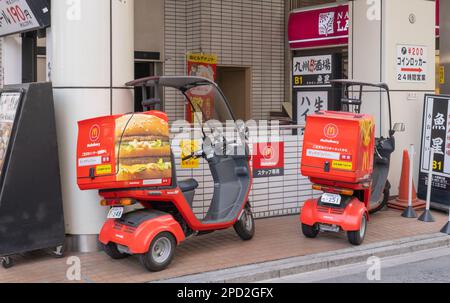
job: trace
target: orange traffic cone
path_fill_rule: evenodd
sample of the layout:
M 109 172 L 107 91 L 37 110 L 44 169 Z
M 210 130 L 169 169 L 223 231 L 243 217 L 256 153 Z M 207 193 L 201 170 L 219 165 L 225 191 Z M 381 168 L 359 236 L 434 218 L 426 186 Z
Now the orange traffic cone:
M 410 160 L 408 150 L 404 150 L 403 158 L 402 171 L 399 188 L 399 195 L 397 199 L 389 202 L 388 207 L 399 210 L 404 210 L 408 208 L 409 186 L 409 182 Z M 413 180 L 412 201 L 412 205 L 413 209 L 418 210 L 424 209 L 426 204 L 425 201 L 420 200 L 417 198 L 416 189 Z

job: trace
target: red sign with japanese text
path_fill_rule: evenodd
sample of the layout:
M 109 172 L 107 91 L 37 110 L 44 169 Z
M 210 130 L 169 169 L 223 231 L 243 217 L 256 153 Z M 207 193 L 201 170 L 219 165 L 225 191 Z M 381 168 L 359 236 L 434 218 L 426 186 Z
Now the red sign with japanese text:
M 289 17 L 288 34 L 290 47 L 293 49 L 329 46 L 336 45 L 344 45 L 348 44 L 349 30 L 349 4 L 344 5 L 336 5 L 313 9 L 308 9 L 292 12 Z
M 254 178 L 258 178 L 280 176 L 284 176 L 284 142 L 271 142 L 269 143 L 258 143 L 253 146 L 254 150 L 253 163 L 253 174 Z

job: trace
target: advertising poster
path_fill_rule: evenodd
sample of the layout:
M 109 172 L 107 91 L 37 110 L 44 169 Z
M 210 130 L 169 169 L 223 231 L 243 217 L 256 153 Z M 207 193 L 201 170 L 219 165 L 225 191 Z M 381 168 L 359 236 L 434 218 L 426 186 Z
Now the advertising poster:
M 192 111 L 190 104 L 187 104 L 186 113 L 186 120 L 191 123 L 193 123 L 199 119 L 206 121 L 212 118 L 214 113 L 214 93 L 212 92 L 210 87 L 198 87 L 191 93 L 191 97 L 195 112 Z M 201 54 L 189 53 L 187 56 L 187 64 L 188 76 L 194 76 L 206 78 L 212 81 L 216 81 L 217 61 L 217 56 L 209 54 Z M 204 115 L 207 117 L 202 117 Z
M 397 45 L 397 56 L 396 60 L 397 70 L 397 82 L 412 82 L 423 83 L 427 81 L 428 62 L 428 51 L 427 47 L 414 45 Z
M 434 160 L 431 168 L 433 172 L 432 189 L 432 202 L 446 205 L 450 205 L 450 96 L 439 96 L 425 95 L 425 102 L 422 137 L 422 143 L 420 163 L 420 170 L 418 191 L 420 199 L 425 199 L 426 195 L 428 180 L 428 173 L 430 169 L 431 148 L 434 150 Z
M 134 186 L 157 185 L 170 185 L 172 176 L 171 151 L 167 118 L 149 114 L 127 114 L 129 115 L 104 117 L 79 122 L 78 152 L 77 171 L 79 187 L 83 189 L 110 188 L 117 188 Z
M 284 142 L 270 142 L 268 143 L 258 143 L 253 146 L 254 151 L 253 162 L 253 177 L 256 178 L 273 177 L 284 176 L 284 169 L 285 165 L 284 160 Z
M 200 142 L 197 140 L 182 140 L 180 143 L 181 153 L 181 157 L 182 159 L 190 155 L 199 150 L 200 150 L 201 146 Z M 200 167 L 200 159 L 190 158 L 192 159 L 182 161 L 181 164 L 181 168 L 184 169 L 199 169 Z
M 19 92 L 5 92 L 0 95 L 0 176 L 1 176 L 3 169 L 4 164 L 7 156 L 8 148 L 14 125 L 14 123 L 17 111 L 18 110 L 22 94 Z

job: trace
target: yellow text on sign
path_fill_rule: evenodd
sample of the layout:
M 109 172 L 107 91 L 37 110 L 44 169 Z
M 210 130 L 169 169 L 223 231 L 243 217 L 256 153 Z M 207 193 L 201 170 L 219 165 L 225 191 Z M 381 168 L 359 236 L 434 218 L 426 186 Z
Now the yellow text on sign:
M 199 150 L 200 149 L 199 144 L 197 140 L 182 140 L 180 144 L 181 149 L 182 153 L 181 154 L 181 158 L 184 158 Z M 183 169 L 198 169 L 200 166 L 200 160 L 198 159 L 191 158 L 191 159 L 183 161 L 182 160 L 181 167 Z
M 112 166 L 110 165 L 101 165 L 96 167 L 96 175 L 102 175 L 111 174 L 112 172 Z
M 332 167 L 333 169 L 346 170 L 351 171 L 353 168 L 353 164 L 352 162 L 338 161 L 333 161 L 332 163 Z
M 440 66 L 439 71 L 439 80 L 440 84 L 445 84 L 445 68 L 444 66 Z

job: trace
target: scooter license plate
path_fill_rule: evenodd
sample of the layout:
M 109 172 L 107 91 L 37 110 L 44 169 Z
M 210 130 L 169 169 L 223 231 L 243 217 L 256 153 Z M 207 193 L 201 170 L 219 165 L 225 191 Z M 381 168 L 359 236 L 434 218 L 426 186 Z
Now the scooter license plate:
M 124 208 L 122 207 L 112 207 L 109 212 L 107 218 L 110 219 L 118 219 L 122 218 L 124 210 Z
M 339 206 L 341 203 L 342 199 L 340 195 L 336 194 L 324 193 L 321 198 L 321 202 L 327 204 L 335 205 Z

